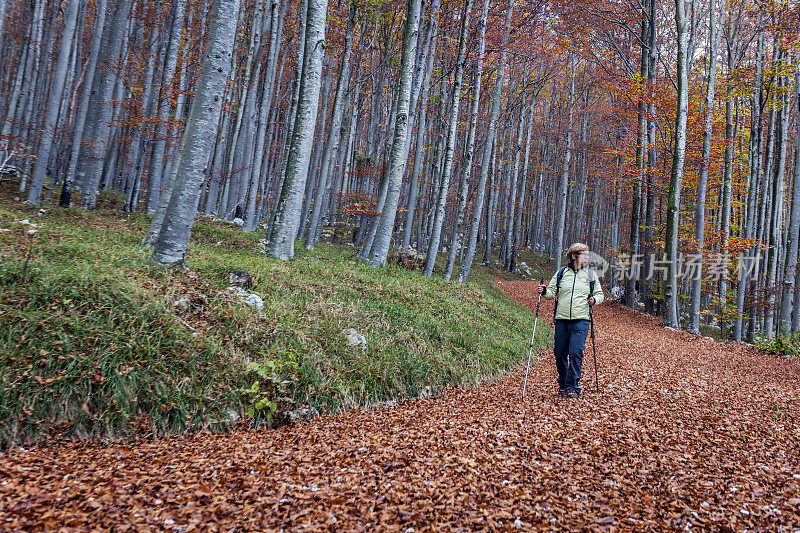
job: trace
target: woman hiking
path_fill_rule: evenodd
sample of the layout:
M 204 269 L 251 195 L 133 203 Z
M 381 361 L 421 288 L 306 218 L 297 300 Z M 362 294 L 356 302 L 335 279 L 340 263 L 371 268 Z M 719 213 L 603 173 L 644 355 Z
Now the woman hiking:
M 557 298 L 554 307 L 554 352 L 558 374 L 559 395 L 569 398 L 577 398 L 581 390 L 579 386 L 585 342 L 590 326 L 590 307 L 602 302 L 604 298 L 602 288 L 595 272 L 588 267 L 589 255 L 589 247 L 582 243 L 574 243 L 569 248 L 567 254 L 568 266 L 562 268 L 554 274 L 547 287 L 540 284 L 536 290 L 547 299 Z

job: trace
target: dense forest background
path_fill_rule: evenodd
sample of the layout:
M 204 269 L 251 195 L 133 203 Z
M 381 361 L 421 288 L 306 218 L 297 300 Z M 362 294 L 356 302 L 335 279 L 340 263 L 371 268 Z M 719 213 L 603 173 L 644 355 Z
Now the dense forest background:
M 159 264 L 184 264 L 192 224 L 198 215 L 231 220 L 248 232 L 265 231 L 268 256 L 292 260 L 296 238 L 310 249 L 322 238 L 355 245 L 362 259 L 376 268 L 394 260 L 419 262 L 425 274 L 466 280 L 476 254 L 486 264 L 498 256 L 503 269 L 517 271 L 517 252 L 524 248 L 561 261 L 568 244 L 581 240 L 612 264 L 604 279 L 625 304 L 663 317 L 664 325 L 698 333 L 701 324 L 719 327 L 723 335 L 737 340 L 800 331 L 800 272 L 797 267 L 800 230 L 800 108 L 798 70 L 800 3 L 747 0 L 607 1 L 436 0 L 324 2 L 320 0 L 0 0 L 0 178 L 19 180 L 20 202 L 80 209 L 96 209 L 100 191 L 113 191 L 120 210 L 152 214 L 151 228 L 142 240 Z M 446 257 L 446 267 L 434 269 L 439 254 Z

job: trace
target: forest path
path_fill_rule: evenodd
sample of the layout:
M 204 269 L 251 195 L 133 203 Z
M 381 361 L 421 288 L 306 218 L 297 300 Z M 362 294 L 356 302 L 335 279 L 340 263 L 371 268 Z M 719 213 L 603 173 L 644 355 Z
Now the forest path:
M 103 447 L 72 444 L 15 452 L 0 458 L 0 530 L 18 527 L 48 529 L 85 526 L 185 531 L 194 528 L 252 530 L 476 530 L 557 529 L 637 530 L 746 528 L 753 526 L 774 530 L 781 524 L 800 524 L 799 360 L 761 355 L 739 343 L 722 343 L 659 327 L 658 320 L 609 302 L 594 309 L 600 392 L 594 391 L 591 340 L 586 341 L 582 397 L 568 400 L 555 395 L 553 352 L 543 350 L 541 360 L 531 368 L 524 416 L 520 401 L 524 366 L 500 381 L 469 390 L 447 390 L 442 397 L 318 418 L 306 424 L 269 431 L 189 436 L 154 442 Z M 535 282 L 498 282 L 516 301 L 536 310 Z M 540 320 L 551 321 L 552 301 L 542 300 Z

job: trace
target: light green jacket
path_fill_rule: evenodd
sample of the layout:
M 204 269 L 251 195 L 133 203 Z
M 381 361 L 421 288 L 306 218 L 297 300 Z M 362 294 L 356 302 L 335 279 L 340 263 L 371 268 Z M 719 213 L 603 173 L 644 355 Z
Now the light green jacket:
M 588 267 L 583 267 L 576 272 L 569 265 L 565 270 L 561 279 L 555 319 L 590 319 L 588 300 L 590 289 Z M 603 291 L 596 272 L 592 272 L 595 279 L 594 291 L 592 295 L 595 299 L 595 305 L 600 304 L 604 299 Z M 543 295 L 547 300 L 555 297 L 558 272 L 557 270 L 550 281 L 546 291 Z

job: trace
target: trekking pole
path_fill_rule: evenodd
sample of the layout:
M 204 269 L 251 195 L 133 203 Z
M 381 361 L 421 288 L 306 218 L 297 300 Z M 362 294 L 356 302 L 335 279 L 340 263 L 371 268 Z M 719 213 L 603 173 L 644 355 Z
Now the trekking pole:
M 593 350 L 594 367 L 596 379 L 596 391 L 599 392 L 599 381 L 598 374 L 596 357 L 595 340 L 595 334 L 593 324 L 593 319 L 592 306 L 589 306 L 590 321 L 591 335 Z
M 529 347 L 529 353 L 527 361 L 525 377 L 523 389 L 522 399 L 524 402 L 525 395 L 531 356 L 532 355 L 533 343 L 535 335 L 542 293 L 539 293 L 539 299 L 538 297 L 534 326 L 530 344 Z M 544 278 L 541 278 L 540 283 L 540 287 L 544 282 Z

